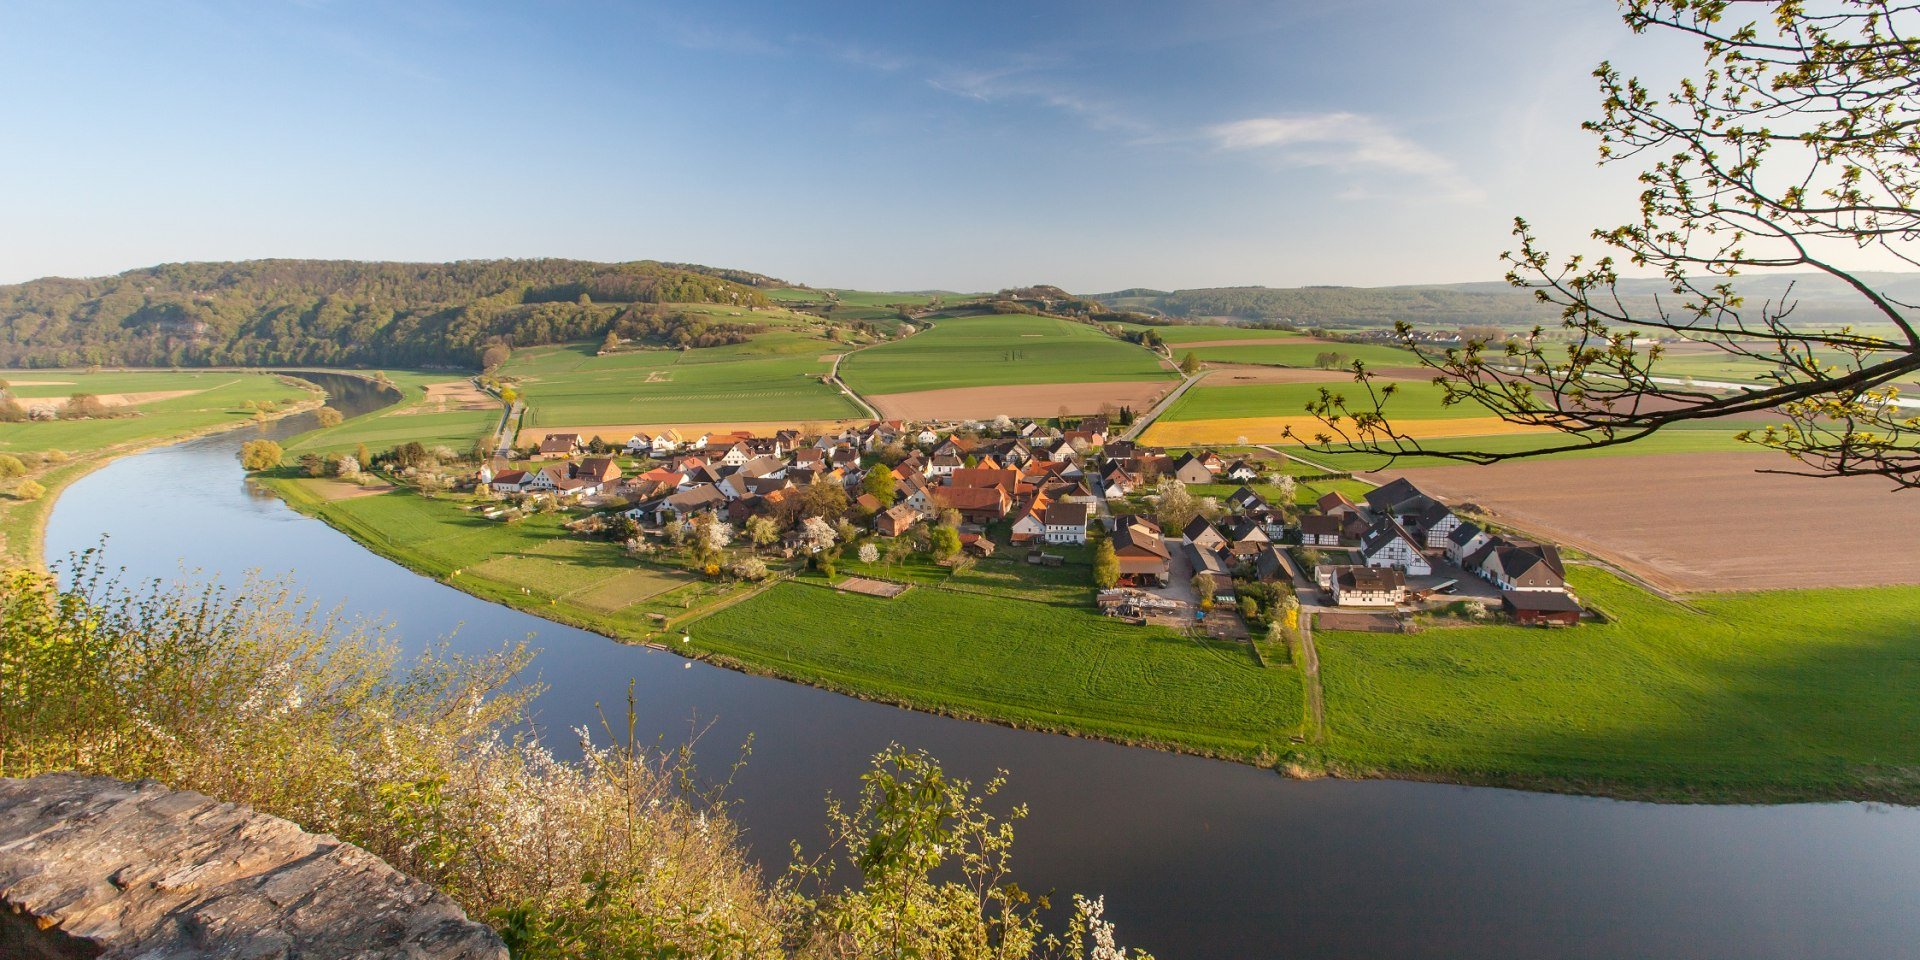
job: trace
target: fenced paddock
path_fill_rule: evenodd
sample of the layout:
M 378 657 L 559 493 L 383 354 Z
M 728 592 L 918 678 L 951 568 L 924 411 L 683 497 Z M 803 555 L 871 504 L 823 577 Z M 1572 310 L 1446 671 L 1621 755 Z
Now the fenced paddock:
M 909 584 L 892 582 L 856 576 L 850 576 L 834 584 L 835 589 L 847 592 L 889 599 L 903 594 L 910 588 Z

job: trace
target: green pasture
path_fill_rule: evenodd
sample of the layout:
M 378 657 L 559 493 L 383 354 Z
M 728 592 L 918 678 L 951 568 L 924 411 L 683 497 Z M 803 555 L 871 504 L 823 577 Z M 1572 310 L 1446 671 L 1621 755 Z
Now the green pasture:
M 499 372 L 514 380 L 532 414 L 525 426 L 836 419 L 860 416 L 858 408 L 835 388 L 821 381 L 832 365 L 821 357 L 852 348 L 802 334 L 776 331 L 744 344 L 688 350 L 642 350 L 595 356 L 596 345 L 579 344 L 519 351 Z
M 836 592 L 814 581 L 782 584 L 692 624 L 693 645 L 789 676 L 929 708 L 1043 728 L 1079 731 L 1131 741 L 1171 744 L 1244 758 L 1281 749 L 1302 722 L 1304 694 L 1294 672 L 1263 670 L 1243 644 L 1196 640 L 1162 628 L 1132 626 L 1074 607 L 922 586 L 889 600 Z
M 1143 348 L 1106 336 L 1090 326 L 1052 318 L 1028 315 L 989 315 L 938 319 L 931 328 L 907 338 L 875 346 L 849 356 L 841 366 L 842 377 L 862 394 L 875 395 L 949 388 L 1000 385 L 1155 380 L 1174 376 Z
M 1161 419 L 1172 421 L 1303 416 L 1309 403 L 1318 401 L 1322 388 L 1345 399 L 1356 410 L 1369 411 L 1374 408 L 1361 384 L 1346 382 L 1276 384 L 1272 383 L 1220 386 L 1203 381 L 1187 391 Z M 1483 409 L 1471 404 L 1442 405 L 1442 390 L 1428 382 L 1373 380 L 1376 391 L 1392 383 L 1396 392 L 1385 400 L 1382 407 L 1389 417 L 1432 419 L 1489 416 Z
M 1316 631 L 1329 729 L 1328 761 L 1342 769 L 1686 799 L 1879 796 L 1911 799 L 1920 777 L 1920 713 L 1913 694 L 1920 685 L 1920 587 L 1704 595 L 1683 605 L 1662 600 L 1597 570 L 1575 567 L 1569 577 L 1582 596 L 1617 621 L 1557 631 L 1501 626 L 1443 629 L 1414 634 L 1356 634 Z

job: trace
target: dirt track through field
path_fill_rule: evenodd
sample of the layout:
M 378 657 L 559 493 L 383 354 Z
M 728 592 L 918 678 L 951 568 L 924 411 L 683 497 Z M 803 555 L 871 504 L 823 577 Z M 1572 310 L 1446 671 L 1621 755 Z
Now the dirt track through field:
M 1604 558 L 1670 591 L 1685 592 L 1920 583 L 1920 494 L 1891 492 L 1886 481 L 1864 478 L 1821 479 L 1755 473 L 1760 469 L 1788 467 L 1792 462 L 1767 453 L 1729 452 L 1608 457 L 1409 469 L 1393 472 L 1454 503 L 1471 502 L 1490 510 L 1493 517 Z
M 1012 417 L 1034 417 L 1053 416 L 1064 406 L 1070 413 L 1093 414 L 1102 404 L 1125 405 L 1141 411 L 1151 407 L 1160 397 L 1178 384 L 1171 380 L 966 387 L 869 396 L 869 400 L 889 419 L 928 420 L 985 419 L 1003 414 Z

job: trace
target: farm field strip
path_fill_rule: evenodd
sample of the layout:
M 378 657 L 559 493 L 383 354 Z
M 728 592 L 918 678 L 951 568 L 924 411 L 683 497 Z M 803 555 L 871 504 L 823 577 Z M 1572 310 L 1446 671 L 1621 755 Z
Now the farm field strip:
M 1167 446 L 1200 446 L 1247 443 L 1306 443 L 1319 434 L 1330 433 L 1326 424 L 1311 415 L 1195 420 L 1158 420 L 1143 434 L 1142 441 L 1149 444 Z M 1395 431 L 1416 439 L 1447 439 L 1469 437 L 1494 437 L 1520 434 L 1534 436 L 1551 433 L 1550 429 L 1509 423 L 1494 417 L 1468 417 L 1451 419 L 1408 419 L 1391 423 Z M 1292 429 L 1293 440 L 1285 432 Z

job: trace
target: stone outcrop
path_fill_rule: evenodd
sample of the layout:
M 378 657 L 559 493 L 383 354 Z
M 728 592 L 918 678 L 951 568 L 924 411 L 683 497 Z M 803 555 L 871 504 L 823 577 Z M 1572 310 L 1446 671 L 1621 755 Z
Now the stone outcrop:
M 288 821 L 149 781 L 131 783 L 103 777 L 57 774 L 27 779 L 0 779 L 0 956 L 58 960 L 98 957 L 114 960 L 185 960 L 191 958 L 410 960 L 507 960 L 507 950 L 493 930 L 467 919 L 456 904 L 427 885 L 406 877 L 366 851 L 328 836 L 309 834 Z

